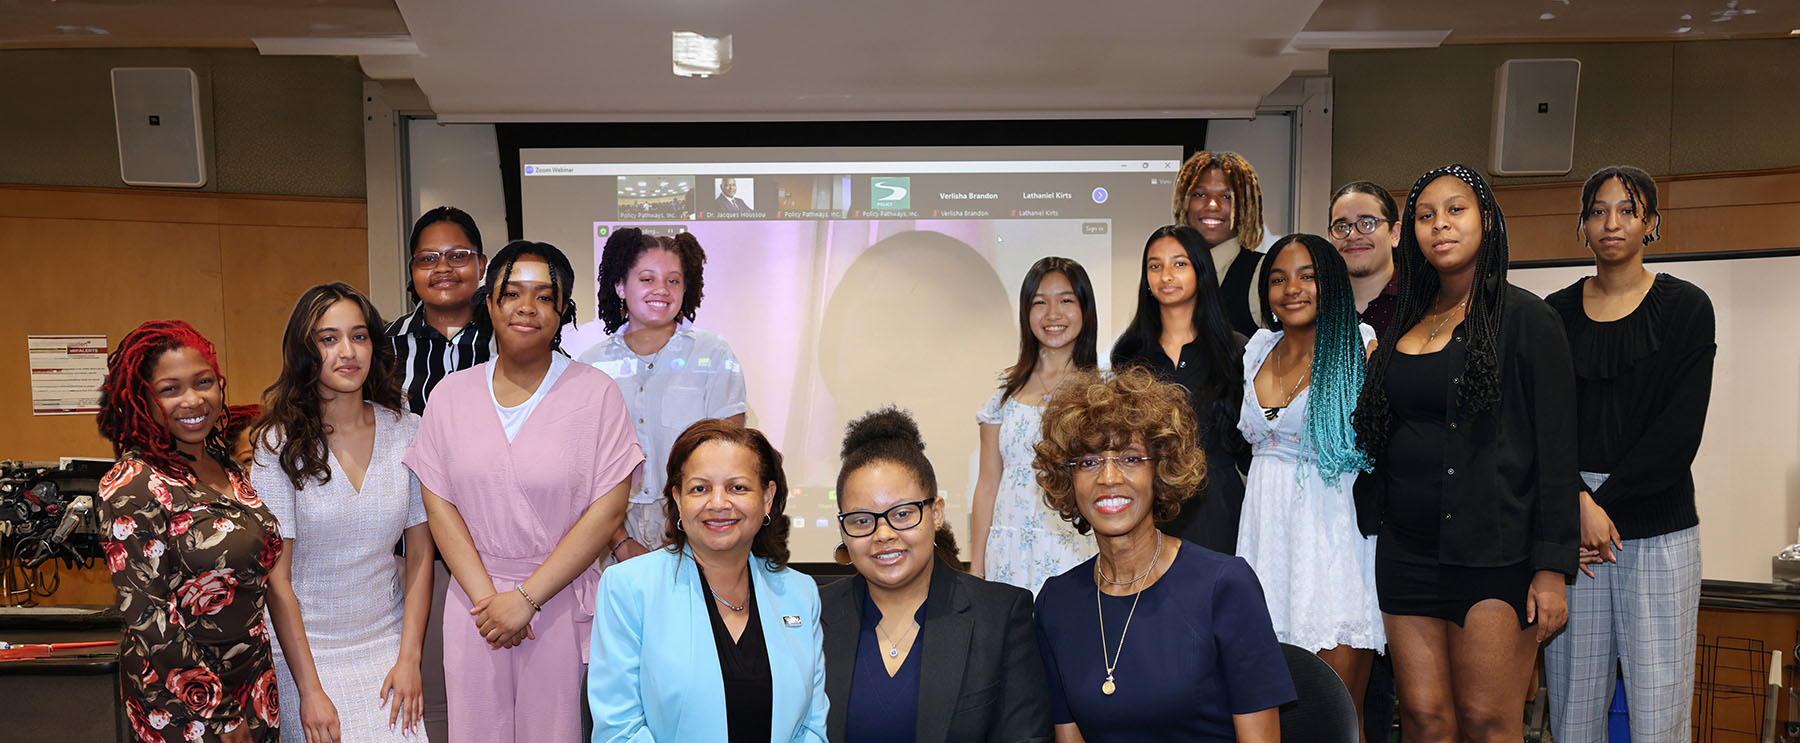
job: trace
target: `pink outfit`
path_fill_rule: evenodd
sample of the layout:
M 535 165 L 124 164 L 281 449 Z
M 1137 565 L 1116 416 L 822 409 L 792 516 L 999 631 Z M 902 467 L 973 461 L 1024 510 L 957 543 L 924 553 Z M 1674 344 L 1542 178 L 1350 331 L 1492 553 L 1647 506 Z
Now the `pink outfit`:
M 586 365 L 572 364 L 556 381 L 512 442 L 507 441 L 487 385 L 487 363 L 450 374 L 434 389 L 416 439 L 403 460 L 425 488 L 456 507 L 497 590 L 512 591 L 542 563 L 589 506 L 609 490 L 631 478 L 644 459 L 620 391 L 606 374 Z M 585 670 L 599 569 L 594 566 L 549 600 L 531 623 L 536 638 L 509 650 L 490 650 L 468 613 L 474 603 L 453 579 L 448 587 L 443 631 L 450 743 L 579 743 L 581 726 L 581 683 Z

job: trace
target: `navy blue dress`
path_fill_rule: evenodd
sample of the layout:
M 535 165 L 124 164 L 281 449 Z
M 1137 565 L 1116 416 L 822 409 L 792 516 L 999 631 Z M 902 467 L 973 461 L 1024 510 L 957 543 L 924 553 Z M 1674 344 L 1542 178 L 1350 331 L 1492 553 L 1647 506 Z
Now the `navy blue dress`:
M 1236 741 L 1232 716 L 1273 708 L 1297 698 L 1272 626 L 1260 584 L 1246 561 L 1183 542 L 1168 572 L 1141 595 L 1121 650 L 1119 644 L 1134 597 L 1098 596 L 1105 620 L 1107 652 L 1122 653 L 1114 669 L 1115 693 L 1107 697 L 1100 689 L 1107 676 L 1101 655 L 1100 624 L 1096 611 L 1095 558 L 1049 580 L 1036 598 L 1035 622 L 1049 687 L 1054 724 L 1077 723 L 1086 741 Z

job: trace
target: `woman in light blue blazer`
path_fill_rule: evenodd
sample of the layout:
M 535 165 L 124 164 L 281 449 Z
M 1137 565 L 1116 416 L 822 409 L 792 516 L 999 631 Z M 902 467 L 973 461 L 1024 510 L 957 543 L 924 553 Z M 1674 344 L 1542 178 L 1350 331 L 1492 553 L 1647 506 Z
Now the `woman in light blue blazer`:
M 588 695 L 593 718 L 593 743 L 664 741 L 803 741 L 824 743 L 827 711 L 819 595 L 813 578 L 786 568 L 788 524 L 784 512 L 788 492 L 780 456 L 761 433 L 733 422 L 710 419 L 693 424 L 675 441 L 667 464 L 668 546 L 609 568 L 602 575 L 597 599 L 588 672 Z

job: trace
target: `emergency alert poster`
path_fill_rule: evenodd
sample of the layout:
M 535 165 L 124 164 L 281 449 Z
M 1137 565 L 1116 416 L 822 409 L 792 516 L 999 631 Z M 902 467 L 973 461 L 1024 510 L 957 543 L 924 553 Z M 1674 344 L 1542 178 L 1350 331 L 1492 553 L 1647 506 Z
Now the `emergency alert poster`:
M 27 339 L 28 347 L 33 415 L 50 415 L 93 414 L 99 412 L 99 391 L 106 375 L 107 344 L 105 335 L 29 335 Z

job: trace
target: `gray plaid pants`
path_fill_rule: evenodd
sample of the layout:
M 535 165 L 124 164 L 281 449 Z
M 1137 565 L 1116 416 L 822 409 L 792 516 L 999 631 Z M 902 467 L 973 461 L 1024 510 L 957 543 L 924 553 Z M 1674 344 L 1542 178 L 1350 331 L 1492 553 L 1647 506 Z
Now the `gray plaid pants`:
M 1691 738 L 1691 715 L 1701 574 L 1698 528 L 1692 528 L 1654 537 L 1624 541 L 1616 562 L 1595 565 L 1596 580 L 1580 574 L 1569 590 L 1569 617 L 1566 629 L 1545 648 L 1552 732 L 1556 743 L 1606 743 L 1607 710 L 1614 691 L 1614 658 L 1619 660 L 1623 670 L 1633 743 L 1684 743 Z

